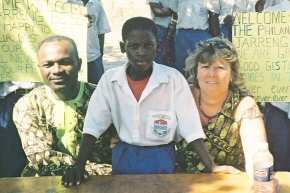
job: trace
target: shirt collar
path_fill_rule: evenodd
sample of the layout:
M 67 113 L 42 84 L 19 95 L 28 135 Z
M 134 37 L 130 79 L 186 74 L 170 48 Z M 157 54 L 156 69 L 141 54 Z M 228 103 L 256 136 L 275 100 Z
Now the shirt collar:
M 162 65 L 155 62 L 153 62 L 153 71 L 150 77 L 149 82 L 151 82 L 153 84 L 168 83 L 169 80 L 168 75 L 165 70 L 164 70 Z M 127 84 L 127 79 L 126 70 L 128 66 L 126 62 L 121 68 L 121 70 L 116 73 L 118 74 L 113 75 L 110 80 L 112 82 L 118 82 L 118 84 L 122 86 L 122 85 Z

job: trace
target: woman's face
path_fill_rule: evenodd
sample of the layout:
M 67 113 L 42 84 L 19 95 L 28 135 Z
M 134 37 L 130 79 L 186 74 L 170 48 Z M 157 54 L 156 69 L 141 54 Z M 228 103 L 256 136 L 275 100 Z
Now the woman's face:
M 198 83 L 201 90 L 213 92 L 225 92 L 229 89 L 229 85 L 232 78 L 232 73 L 230 64 L 221 59 L 217 59 L 210 63 L 202 64 L 204 63 L 198 63 L 197 76 Z

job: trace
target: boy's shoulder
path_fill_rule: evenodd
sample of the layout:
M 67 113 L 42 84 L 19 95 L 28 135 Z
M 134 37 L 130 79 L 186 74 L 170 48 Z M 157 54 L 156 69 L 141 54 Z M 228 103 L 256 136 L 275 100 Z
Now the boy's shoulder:
M 154 65 L 157 69 L 158 73 L 160 73 L 161 75 L 161 73 L 170 77 L 183 77 L 183 76 L 179 71 L 172 67 L 171 67 L 161 64 L 154 62 L 155 63 Z
M 117 79 L 118 77 L 123 76 L 125 70 L 123 65 L 126 65 L 124 64 L 120 66 L 111 68 L 105 71 L 104 74 L 103 74 L 101 79 L 105 79 L 106 82 L 109 83 L 107 82 L 114 80 L 112 79 Z

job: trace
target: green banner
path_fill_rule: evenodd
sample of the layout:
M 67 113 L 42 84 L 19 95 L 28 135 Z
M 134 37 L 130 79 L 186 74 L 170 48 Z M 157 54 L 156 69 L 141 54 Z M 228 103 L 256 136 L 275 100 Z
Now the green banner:
M 37 82 L 41 80 L 37 67 L 36 52 L 38 44 L 41 40 L 50 35 L 55 34 L 64 35 L 74 39 L 78 47 L 80 57 L 82 58 L 83 64 L 86 64 L 86 50 L 87 28 L 87 19 L 84 15 L 86 14 L 86 9 L 82 6 L 68 3 L 64 0 L 0 0 L 0 81 L 7 81 L 11 80 L 18 81 L 33 81 Z M 82 65 L 82 67 L 79 78 L 81 80 L 86 81 L 86 65 Z
M 236 13 L 235 22 L 232 29 L 233 35 L 233 42 L 237 49 L 240 60 L 240 71 L 246 82 L 247 87 L 258 101 L 290 101 L 290 12 L 280 11 L 282 12 L 274 12 L 252 13 L 246 12 Z

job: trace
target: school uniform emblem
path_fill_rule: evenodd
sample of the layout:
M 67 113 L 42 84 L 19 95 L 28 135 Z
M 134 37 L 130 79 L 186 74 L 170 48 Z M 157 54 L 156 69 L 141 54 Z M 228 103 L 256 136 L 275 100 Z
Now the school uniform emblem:
M 167 121 L 162 119 L 157 119 L 159 120 L 154 120 L 153 128 L 154 134 L 160 137 L 166 136 L 168 134 L 169 128 L 168 130 L 168 125 Z

